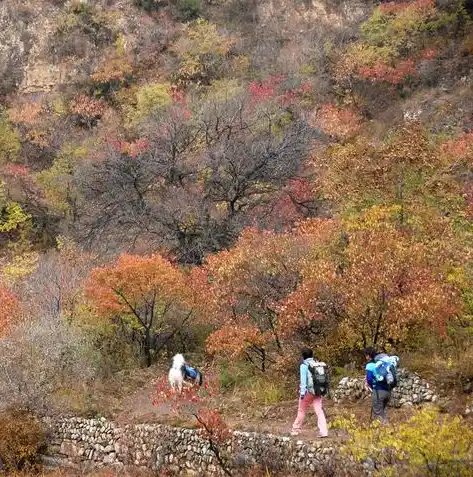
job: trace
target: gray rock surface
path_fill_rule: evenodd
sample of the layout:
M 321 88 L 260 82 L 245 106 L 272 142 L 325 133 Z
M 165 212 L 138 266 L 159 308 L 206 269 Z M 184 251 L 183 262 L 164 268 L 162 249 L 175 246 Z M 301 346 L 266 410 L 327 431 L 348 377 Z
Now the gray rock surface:
M 73 418 L 45 419 L 50 431 L 51 443 L 43 461 L 48 467 L 67 466 L 81 469 L 107 466 L 120 467 L 136 466 L 157 470 L 164 466 L 178 471 L 180 475 L 223 475 L 215 455 L 208 442 L 197 429 L 176 428 L 158 424 L 148 425 L 144 424 L 119 426 L 103 418 L 91 419 L 72 417 Z M 329 440 L 303 441 L 284 436 L 234 431 L 229 442 L 221 448 L 229 464 L 233 468 L 262 464 L 274 469 L 285 469 L 293 471 L 315 471 L 330 463 L 335 456 L 335 448 Z

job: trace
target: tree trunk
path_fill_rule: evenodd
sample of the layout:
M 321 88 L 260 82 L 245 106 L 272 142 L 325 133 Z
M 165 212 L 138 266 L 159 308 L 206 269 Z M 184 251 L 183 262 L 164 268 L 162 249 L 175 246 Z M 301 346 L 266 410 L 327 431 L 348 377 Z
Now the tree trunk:
M 146 366 L 146 367 L 150 367 L 151 365 L 151 335 L 150 330 L 149 328 L 145 328 L 144 333 L 144 355 Z

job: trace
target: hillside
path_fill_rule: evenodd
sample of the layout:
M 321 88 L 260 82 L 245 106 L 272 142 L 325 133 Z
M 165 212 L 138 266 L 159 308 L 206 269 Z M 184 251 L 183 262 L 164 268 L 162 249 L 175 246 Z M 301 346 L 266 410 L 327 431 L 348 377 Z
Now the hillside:
M 448 416 L 472 409 L 473 346 L 473 1 L 464 0 L 98 0 L 0 1 L 0 375 L 2 409 L 25 408 L 35 413 L 128 414 L 143 419 L 142 408 L 152 407 L 149 388 L 163 389 L 168 359 L 179 351 L 211 375 L 216 400 L 203 400 L 213 421 L 252 427 L 242 417 L 249 402 L 254 408 L 254 423 L 263 427 L 268 405 L 277 415 L 277 431 L 283 431 L 297 384 L 301 347 L 309 347 L 330 366 L 335 380 L 364 367 L 363 349 L 368 346 L 401 356 L 401 364 L 437 385 L 446 400 L 436 406 Z M 329 405 L 334 420 L 365 440 L 366 402 L 354 407 L 360 430 L 342 419 L 350 407 Z M 396 414 L 395 424 L 433 419 L 439 416 L 405 409 Z M 471 426 L 462 416 L 459 426 Z

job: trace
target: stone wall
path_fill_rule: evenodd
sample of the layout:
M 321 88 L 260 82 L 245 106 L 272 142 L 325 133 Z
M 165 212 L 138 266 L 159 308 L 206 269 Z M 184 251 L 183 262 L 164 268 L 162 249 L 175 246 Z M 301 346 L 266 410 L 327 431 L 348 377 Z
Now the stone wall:
M 426 402 L 437 402 L 438 396 L 435 391 L 428 382 L 415 373 L 410 372 L 406 369 L 400 368 L 397 373 L 398 379 L 398 383 L 397 387 L 393 389 L 390 405 L 395 407 L 399 407 L 406 405 L 420 404 Z M 365 389 L 365 379 L 363 375 L 359 377 L 344 377 L 339 383 L 333 394 L 333 398 L 335 402 L 349 401 L 358 400 L 370 397 L 371 393 Z
M 73 417 L 47 421 L 51 438 L 48 453 L 43 459 L 47 467 L 73 467 L 85 470 L 103 466 L 120 468 L 131 466 L 144 467 L 155 470 L 165 467 L 182 475 L 221 475 L 222 471 L 208 441 L 202 438 L 201 432 L 196 429 L 175 428 L 163 425 L 128 425 L 121 427 L 103 418 L 97 419 L 88 419 Z M 267 464 L 269 468 L 296 471 L 312 471 L 321 470 L 335 458 L 334 449 L 328 440 L 307 442 L 287 437 L 235 431 L 227 445 L 223 450 L 232 468 L 250 467 L 255 464 Z

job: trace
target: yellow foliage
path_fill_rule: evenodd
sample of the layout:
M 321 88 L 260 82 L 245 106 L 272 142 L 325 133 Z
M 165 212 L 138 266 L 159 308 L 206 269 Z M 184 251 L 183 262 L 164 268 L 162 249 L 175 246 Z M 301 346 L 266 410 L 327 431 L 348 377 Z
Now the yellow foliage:
M 125 55 L 126 49 L 126 40 L 125 36 L 122 33 L 118 34 L 118 35 L 114 45 L 115 47 L 116 54 L 120 57 Z
M 42 187 L 49 205 L 56 211 L 62 213 L 67 213 L 69 210 L 69 202 L 71 191 L 70 183 L 72 179 L 73 167 L 75 160 L 86 156 L 89 150 L 83 145 L 76 147 L 69 145 L 64 147 L 60 154 L 56 157 L 51 167 L 39 173 L 36 177 L 39 185 Z
M 28 224 L 31 218 L 30 214 L 25 213 L 21 206 L 16 202 L 7 199 L 4 182 L 0 181 L 0 232 L 6 232 L 20 231 L 24 226 Z
M 14 256 L 11 261 L 4 265 L 2 272 L 5 282 L 10 285 L 14 283 L 18 280 L 32 273 L 36 268 L 38 260 L 38 253 L 30 251 L 25 252 Z
M 178 81 L 183 82 L 195 81 L 198 82 L 205 81 L 209 83 L 218 76 L 220 70 L 233 44 L 233 39 L 220 34 L 217 30 L 216 26 L 203 19 L 199 19 L 188 27 L 187 34 L 175 45 L 175 49 L 179 57 L 181 63 L 177 75 Z
M 59 97 L 55 99 L 54 99 L 52 103 L 52 109 L 55 115 L 60 116 L 64 116 L 68 113 L 68 109 L 66 101 L 63 98 Z
M 232 43 L 230 39 L 226 38 L 218 33 L 216 25 L 210 23 L 203 19 L 199 19 L 188 29 L 188 37 L 191 43 L 191 48 L 188 52 L 189 54 L 194 55 L 216 54 L 223 55 L 227 54 Z
M 212 84 L 206 91 L 206 99 L 213 99 L 219 101 L 226 101 L 236 96 L 243 91 L 243 88 L 239 81 L 235 79 L 224 79 L 220 80 L 215 80 Z
M 10 202 L 5 208 L 0 219 L 0 232 L 10 232 L 19 229 L 24 223 L 28 221 L 31 217 L 30 215 L 25 213 L 19 204 L 15 202 Z
M 373 475 L 382 476 L 404 475 L 405 477 L 422 475 L 440 477 L 454 475 L 467 477 L 471 475 L 471 464 L 473 457 L 473 430 L 461 417 L 441 416 L 435 408 L 424 408 L 407 421 L 398 425 L 383 426 L 377 421 L 368 426 L 358 426 L 353 416 L 346 418 L 337 419 L 331 426 L 346 428 L 351 438 L 341 450 L 360 463 L 372 462 L 376 468 Z
M 149 115 L 162 109 L 171 104 L 172 100 L 170 94 L 170 85 L 167 83 L 153 83 L 142 86 L 136 90 L 136 107 L 130 114 L 130 118 L 131 122 L 138 122 L 149 116 Z
M 401 205 L 397 204 L 390 205 L 375 205 L 365 210 L 360 214 L 355 214 L 347 216 L 343 221 L 343 223 L 347 231 L 353 231 L 366 229 L 385 228 L 389 223 L 393 223 L 397 220 L 402 209 Z
M 39 455 L 46 443 L 46 436 L 41 421 L 26 411 L 15 409 L 8 409 L 0 412 L 0 454 L 2 457 L 2 462 L 8 472 L 23 469 L 34 469 L 39 462 Z

